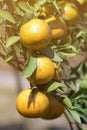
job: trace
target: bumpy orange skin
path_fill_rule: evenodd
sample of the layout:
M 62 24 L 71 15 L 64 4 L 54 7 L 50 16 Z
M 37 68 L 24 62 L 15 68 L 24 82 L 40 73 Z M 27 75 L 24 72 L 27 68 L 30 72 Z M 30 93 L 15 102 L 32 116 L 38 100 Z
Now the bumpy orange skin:
M 64 112 L 64 105 L 61 103 L 63 102 L 61 102 L 53 96 L 49 94 L 48 93 L 48 98 L 50 102 L 49 105 L 48 111 L 41 117 L 44 119 L 49 119 L 47 120 L 51 119 L 55 119 L 62 115 Z
M 42 92 L 38 91 L 35 93 L 31 93 L 32 90 L 30 89 L 25 89 L 19 93 L 16 99 L 16 106 L 17 110 L 22 116 L 30 118 L 36 118 L 41 117 L 45 112 L 46 114 L 47 109 L 48 111 L 49 104 L 49 100 L 47 96 Z
M 49 26 L 44 20 L 38 19 L 33 19 L 31 20 L 25 24 L 21 26 L 23 27 L 20 28 L 20 37 L 22 42 L 24 46 L 30 49 L 32 49 L 37 50 L 45 47 L 49 44 L 51 40 L 51 34 L 52 36 L 51 31 L 51 30 Z
M 77 7 L 73 4 L 68 2 L 65 2 L 62 9 L 61 8 L 62 12 L 61 10 L 62 14 L 62 15 L 65 19 L 67 23 L 67 24 L 72 25 L 75 23 L 76 23 L 77 20 L 79 16 L 79 11 Z
M 67 32 L 67 28 L 66 24 L 63 19 L 59 17 L 51 16 L 51 17 L 45 20 L 47 22 L 51 29 L 52 35 L 52 39 L 56 39 L 63 38 L 65 35 L 66 37 Z
M 55 73 L 55 69 L 53 63 L 50 58 L 47 57 L 42 55 L 38 55 L 37 58 L 37 67 L 34 73 L 29 77 L 29 81 L 32 83 L 37 84 L 43 84 L 47 83 L 53 79 Z

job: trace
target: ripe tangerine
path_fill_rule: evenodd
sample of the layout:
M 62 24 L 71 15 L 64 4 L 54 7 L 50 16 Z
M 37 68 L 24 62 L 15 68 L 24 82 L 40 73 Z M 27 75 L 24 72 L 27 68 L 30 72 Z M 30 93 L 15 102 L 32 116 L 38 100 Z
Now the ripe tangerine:
M 32 90 L 33 89 L 28 89 L 30 88 L 26 89 L 25 89 L 19 93 L 16 99 L 16 106 L 17 110 L 22 116 L 30 118 L 36 118 L 40 117 L 46 112 L 48 107 L 49 107 L 49 102 L 48 97 L 44 94 L 46 93 L 37 90 L 37 91 L 33 93 Z
M 50 94 L 48 94 L 49 103 L 49 107 L 47 112 L 41 117 L 44 119 L 55 119 L 60 116 L 64 113 L 64 106 L 62 102 L 61 102 L 57 99 L 55 98 L 57 97 L 55 97 Z
M 31 83 L 38 84 L 43 84 L 47 83 L 53 79 L 55 73 L 55 69 L 53 63 L 50 58 L 46 57 L 48 56 L 40 55 L 38 55 L 36 56 L 37 60 L 37 67 L 33 74 L 28 78 Z
M 20 31 L 20 37 L 22 42 L 25 47 L 30 49 L 37 50 L 45 47 L 49 44 L 51 40 L 51 34 L 52 36 L 51 31 L 51 30 L 49 26 L 44 20 L 38 19 L 33 19 L 23 25 L 21 26 Z

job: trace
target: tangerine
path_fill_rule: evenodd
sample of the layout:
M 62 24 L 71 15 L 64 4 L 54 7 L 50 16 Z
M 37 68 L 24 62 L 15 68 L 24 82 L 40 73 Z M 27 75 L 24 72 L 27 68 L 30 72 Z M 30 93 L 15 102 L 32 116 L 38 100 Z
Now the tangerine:
M 51 34 L 52 36 L 51 31 L 51 30 L 49 26 L 44 20 L 38 19 L 33 19 L 23 25 L 21 26 L 20 31 L 20 37 L 22 42 L 24 46 L 30 49 L 37 50 L 45 47 L 49 44 L 51 40 Z
M 77 7 L 76 7 L 74 3 L 66 2 L 62 5 L 61 12 L 62 12 L 62 16 L 65 20 L 67 24 L 72 25 L 75 23 L 76 23 L 77 20 L 79 16 L 79 11 Z
M 51 16 L 51 17 L 46 19 L 45 21 L 47 22 L 51 29 L 52 35 L 52 39 L 56 39 L 64 37 L 67 33 L 67 28 L 66 24 L 62 18 L 60 17 Z
M 64 106 L 62 102 L 57 99 L 55 98 L 57 97 L 55 97 L 50 94 L 48 94 L 49 104 L 48 111 L 44 114 L 43 114 L 42 118 L 45 119 L 54 119 L 60 116 L 64 113 Z
M 46 57 L 48 56 L 40 55 L 38 55 L 36 56 L 37 60 L 37 67 L 33 74 L 28 78 L 31 83 L 38 84 L 43 84 L 47 83 L 53 79 L 51 78 L 53 78 L 55 73 L 55 69 L 53 63 L 50 58 Z
M 49 107 L 49 102 L 48 97 L 44 94 L 46 93 L 37 90 L 36 92 L 32 92 L 32 89 L 26 88 L 28 89 L 25 89 L 19 93 L 16 99 L 16 106 L 17 110 L 22 116 L 30 118 L 36 118 L 40 117 L 46 112 L 48 107 Z

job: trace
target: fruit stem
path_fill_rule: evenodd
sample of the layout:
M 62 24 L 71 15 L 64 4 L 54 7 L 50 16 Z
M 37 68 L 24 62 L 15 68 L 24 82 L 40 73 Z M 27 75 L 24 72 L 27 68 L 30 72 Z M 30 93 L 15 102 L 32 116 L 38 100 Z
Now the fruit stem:
M 59 7 L 56 2 L 55 0 L 51 0 L 53 5 L 54 5 L 60 16 L 61 16 L 61 11 L 60 13 Z

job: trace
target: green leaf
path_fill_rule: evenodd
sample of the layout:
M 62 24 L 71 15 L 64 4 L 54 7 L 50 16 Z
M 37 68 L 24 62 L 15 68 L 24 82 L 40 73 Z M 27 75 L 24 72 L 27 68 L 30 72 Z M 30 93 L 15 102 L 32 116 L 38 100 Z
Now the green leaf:
M 9 37 L 6 41 L 6 46 L 7 48 L 15 43 L 20 40 L 20 37 L 18 36 L 13 36 Z
M 76 38 L 83 37 L 83 38 L 87 36 L 87 30 L 84 29 L 82 30 L 77 34 Z
M 8 55 L 5 57 L 5 61 L 8 62 L 14 57 L 10 55 Z
M 8 22 L 16 23 L 15 19 L 14 18 L 9 11 L 3 10 L 0 9 L 0 16 L 6 20 L 10 21 Z
M 19 7 L 24 11 L 27 12 L 32 9 L 30 7 L 28 3 L 29 2 L 21 1 L 19 2 L 18 3 Z
M 59 57 L 59 55 L 55 52 L 54 51 L 54 56 L 53 60 L 57 62 L 59 62 L 63 61 L 63 59 Z
M 81 63 L 80 64 L 77 69 L 77 72 L 80 73 L 82 69 L 84 63 L 83 62 Z
M 70 21 L 70 18 L 65 16 L 62 16 L 65 22 L 66 21 Z
M 80 90 L 76 92 L 69 98 L 74 99 L 75 99 L 81 96 L 84 92 L 84 90 Z
M 82 106 L 80 105 L 76 105 L 76 109 L 86 115 L 87 115 L 87 108 L 82 108 Z
M 59 87 L 63 87 L 64 85 L 62 83 L 56 82 L 54 82 L 48 87 L 47 92 L 51 92 L 55 90 Z
M 68 109 L 69 112 L 74 119 L 79 123 L 81 123 L 81 120 L 79 115 L 76 111 Z
M 23 19 L 22 24 L 24 24 L 28 21 L 32 19 L 34 15 L 32 11 L 27 11 L 29 12 L 25 12 Z
M 69 86 L 67 87 L 70 87 L 71 90 L 74 90 L 75 88 L 75 83 L 74 85 L 73 81 L 72 81 L 65 83 Z
M 80 85 L 80 87 L 79 85 L 80 89 L 82 89 L 87 90 L 87 75 L 86 73 L 83 79 L 80 79 L 76 81 L 81 84 Z
M 39 5 L 43 5 L 47 0 L 38 0 L 36 4 Z
M 60 96 L 63 98 L 63 101 L 66 106 L 71 109 L 72 109 L 72 103 L 70 99 L 65 95 Z
M 84 80 L 80 81 L 80 86 L 78 86 L 82 89 L 86 89 L 87 91 L 87 80 Z
M 1 45 L 0 46 L 0 53 L 4 56 L 8 55 L 7 54 L 3 49 Z
M 28 60 L 24 67 L 23 71 L 22 72 L 23 77 L 26 78 L 32 75 L 32 74 L 35 70 L 37 66 L 37 58 L 36 58 L 31 55 Z
M 24 12 L 18 7 L 16 7 L 16 11 L 14 11 L 18 14 L 16 15 L 24 16 Z
M 79 87 L 82 91 L 83 88 L 83 90 L 87 90 L 87 75 L 86 73 L 83 79 L 79 79 L 78 78 L 77 83 L 79 83 Z
M 84 80 L 87 80 L 87 73 L 84 78 Z
M 59 52 L 61 55 L 66 56 L 71 58 L 72 57 L 76 55 L 75 53 L 71 53 Z
M 78 52 L 76 48 L 77 47 L 75 47 L 71 45 L 70 44 L 67 48 L 67 49 L 71 49 L 74 53 L 78 54 Z

